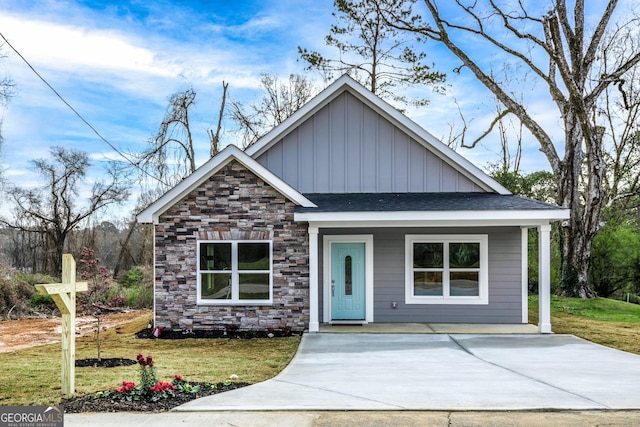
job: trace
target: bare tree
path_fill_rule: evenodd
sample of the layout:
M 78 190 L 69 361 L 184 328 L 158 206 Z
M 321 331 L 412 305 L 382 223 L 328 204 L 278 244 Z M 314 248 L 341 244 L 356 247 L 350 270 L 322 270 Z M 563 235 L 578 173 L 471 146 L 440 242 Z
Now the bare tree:
M 413 50 L 411 40 L 403 38 L 399 31 L 386 25 L 382 16 L 379 12 L 380 8 L 389 3 L 394 3 L 395 8 L 409 5 L 413 0 L 359 0 L 355 1 L 335 0 L 334 5 L 336 12 L 331 13 L 339 23 L 331 26 L 329 35 L 325 36 L 325 44 L 338 50 L 334 58 L 327 57 L 316 51 L 311 51 L 298 46 L 298 52 L 302 60 L 307 63 L 307 68 L 321 71 L 327 80 L 332 80 L 335 72 L 339 75 L 349 74 L 378 96 L 405 104 L 420 106 L 426 105 L 428 101 L 423 98 L 408 99 L 397 91 L 398 87 L 422 84 L 429 85 L 437 89 L 442 89 L 439 85 L 445 81 L 445 74 L 432 70 L 432 66 L 425 64 L 426 53 Z
M 222 82 L 223 92 L 218 117 L 217 125 L 215 133 L 211 128 L 208 131 L 210 142 L 210 157 L 215 156 L 220 150 L 220 136 L 226 103 L 227 91 L 229 83 Z
M 179 92 L 170 96 L 167 110 L 156 135 L 150 139 L 148 149 L 142 153 L 140 166 L 158 179 L 164 187 L 169 188 L 185 176 L 196 170 L 195 150 L 193 144 L 192 132 L 190 124 L 190 111 L 195 104 L 196 93 L 191 87 L 183 92 Z
M 170 188 L 182 179 L 196 170 L 197 162 L 193 136 L 193 131 L 190 119 L 192 110 L 196 104 L 196 91 L 191 87 L 184 91 L 175 93 L 169 97 L 169 103 L 163 119 L 155 136 L 150 139 L 148 148 L 139 155 L 140 159 L 139 165 L 146 175 L 155 177 L 165 191 Z M 216 131 L 209 129 L 206 132 L 210 142 L 210 158 L 219 152 L 220 137 L 228 87 L 228 83 L 222 83 L 223 91 L 221 105 L 219 112 Z
M 36 169 L 43 178 L 43 185 L 35 189 L 26 189 L 15 186 L 10 186 L 7 193 L 14 206 L 14 218 L 10 220 L 0 217 L 0 223 L 8 227 L 30 233 L 40 234 L 46 238 L 47 248 L 47 272 L 53 276 L 59 276 L 61 269 L 61 262 L 67 238 L 76 227 L 93 214 L 106 206 L 124 201 L 128 196 L 128 190 L 119 180 L 120 172 L 114 169 L 110 170 L 110 183 L 94 183 L 89 199 L 84 207 L 78 207 L 79 187 L 85 177 L 90 164 L 87 153 L 55 147 L 51 149 L 52 161 L 42 159 L 33 161 Z
M 261 83 L 264 93 L 262 99 L 256 104 L 251 104 L 247 109 L 239 102 L 232 102 L 232 118 L 236 123 L 241 133 L 242 145 L 245 150 L 263 136 L 274 127 L 282 122 L 306 103 L 314 93 L 313 85 L 304 77 L 294 74 L 290 75 L 288 81 L 283 83 L 276 76 L 264 73 L 261 77 Z
M 640 205 L 640 70 L 636 66 L 615 84 L 607 87 L 604 92 L 603 100 L 600 104 L 596 114 L 604 120 L 606 140 L 605 154 L 608 167 L 605 174 L 605 184 L 607 188 L 607 199 L 608 207 L 612 207 L 617 216 L 637 212 Z M 609 63 L 607 59 L 628 56 L 630 51 L 640 52 L 640 42 L 636 29 L 627 26 L 616 29 L 605 37 L 600 72 L 605 75 L 610 73 L 609 67 L 617 65 Z
M 463 67 L 469 70 L 479 82 L 492 92 L 510 114 L 514 114 L 537 140 L 550 165 L 558 186 L 557 202 L 571 211 L 571 217 L 562 228 L 562 294 L 587 298 L 595 296 L 588 283 L 588 269 L 592 240 L 599 229 L 602 209 L 606 201 L 605 179 L 607 166 L 604 148 L 605 129 L 596 114 L 598 104 L 606 90 L 623 79 L 640 62 L 640 53 L 636 50 L 608 58 L 609 66 L 605 74 L 598 68 L 605 35 L 616 9 L 617 0 L 609 0 L 598 12 L 594 27 L 586 28 L 584 0 L 575 0 L 572 8 L 563 0 L 554 0 L 545 12 L 539 2 L 527 3 L 523 1 L 503 5 L 495 0 L 447 2 L 446 9 L 436 0 L 423 0 L 426 19 L 420 16 L 417 7 L 395 8 L 401 1 L 395 0 L 382 5 L 381 12 L 391 27 L 439 42 L 461 61 Z M 551 129 L 533 115 L 520 100 L 510 95 L 509 90 L 493 77 L 487 68 L 486 57 L 496 52 L 519 64 L 531 73 L 530 87 L 540 85 L 548 90 L 549 100 L 556 105 L 558 119 L 562 124 L 564 135 L 564 147 L 557 147 Z M 635 21 L 628 20 L 620 26 L 631 26 Z M 471 39 L 474 47 L 464 46 Z
M 0 106 L 6 106 L 12 96 L 13 96 L 14 92 L 15 85 L 11 78 L 6 76 L 1 78 L 0 79 Z M 0 131 L 0 153 L 1 151 L 4 140 L 2 133 Z M 2 169 L 0 169 L 0 191 L 2 188 Z M 7 55 L 1 52 L 0 53 L 0 60 L 6 58 Z M 4 48 L 4 43 L 0 44 L 0 49 Z M 0 118 L 0 129 L 2 125 L 2 120 Z

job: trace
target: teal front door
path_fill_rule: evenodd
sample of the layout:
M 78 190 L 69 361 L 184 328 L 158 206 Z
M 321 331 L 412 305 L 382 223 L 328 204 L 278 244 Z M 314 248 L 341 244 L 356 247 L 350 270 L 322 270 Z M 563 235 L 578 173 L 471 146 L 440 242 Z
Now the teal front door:
M 365 320 L 366 293 L 365 280 L 365 243 L 331 243 L 331 320 Z

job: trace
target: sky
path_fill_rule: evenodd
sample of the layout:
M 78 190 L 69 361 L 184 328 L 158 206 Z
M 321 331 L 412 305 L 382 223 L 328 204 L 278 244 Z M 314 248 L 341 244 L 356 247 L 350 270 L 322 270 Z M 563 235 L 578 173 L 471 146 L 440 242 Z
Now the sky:
M 319 75 L 305 70 L 298 58 L 297 46 L 332 54 L 322 42 L 334 20 L 332 0 L 201 0 L 197 1 L 161 0 L 96 1 L 70 0 L 0 0 L 0 32 L 43 78 L 106 139 L 123 153 L 139 152 L 157 131 L 171 94 L 193 87 L 198 94 L 192 123 L 200 164 L 207 160 L 208 144 L 206 129 L 215 125 L 222 93 L 222 82 L 229 83 L 228 101 L 255 102 L 260 96 L 259 80 L 262 73 L 271 73 L 285 80 L 292 73 L 304 74 L 321 84 Z M 5 46 L 2 51 L 8 56 L 0 61 L 0 76 L 6 75 L 15 82 L 15 94 L 2 112 L 2 133 L 4 140 L 0 154 L 0 166 L 6 179 L 23 187 L 40 185 L 39 178 L 31 164 L 32 159 L 48 158 L 51 146 L 62 146 L 87 152 L 93 164 L 89 180 L 99 179 L 107 160 L 123 160 L 65 105 L 36 75 L 18 55 Z M 467 74 L 450 73 L 458 63 L 437 46 L 427 45 L 427 54 L 438 70 L 449 74 L 446 94 L 429 94 L 430 105 L 408 110 L 407 115 L 437 137 L 446 139 L 452 124 L 460 125 L 458 105 L 465 109 L 466 117 L 479 131 L 493 117 L 491 97 Z M 500 148 L 495 137 L 472 150 L 460 149 L 460 153 L 482 168 L 498 160 Z M 522 167 L 526 173 L 549 168 L 535 141 L 527 141 Z M 225 123 L 224 144 L 237 142 L 229 119 Z M 122 208 L 117 214 L 126 216 Z

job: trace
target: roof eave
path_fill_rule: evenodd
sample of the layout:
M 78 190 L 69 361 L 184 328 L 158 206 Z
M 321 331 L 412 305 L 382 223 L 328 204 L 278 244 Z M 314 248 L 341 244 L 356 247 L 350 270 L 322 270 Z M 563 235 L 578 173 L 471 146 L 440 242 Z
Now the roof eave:
M 331 224 L 363 224 L 361 226 L 490 226 L 508 225 L 513 226 L 533 226 L 570 219 L 570 211 L 566 209 L 550 209 L 548 210 L 469 210 L 437 211 L 393 211 L 371 212 L 298 212 L 294 214 L 294 220 L 301 222 Z

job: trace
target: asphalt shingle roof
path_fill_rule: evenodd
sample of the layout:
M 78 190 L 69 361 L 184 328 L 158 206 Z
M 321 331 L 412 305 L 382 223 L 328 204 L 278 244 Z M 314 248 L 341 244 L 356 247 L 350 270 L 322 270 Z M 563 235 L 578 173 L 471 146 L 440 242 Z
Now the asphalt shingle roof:
M 317 208 L 297 206 L 295 212 L 345 212 L 416 211 L 442 211 L 491 210 L 509 211 L 528 210 L 557 210 L 564 209 L 558 206 L 515 195 L 503 195 L 492 193 L 309 193 L 303 195 L 318 206 Z

